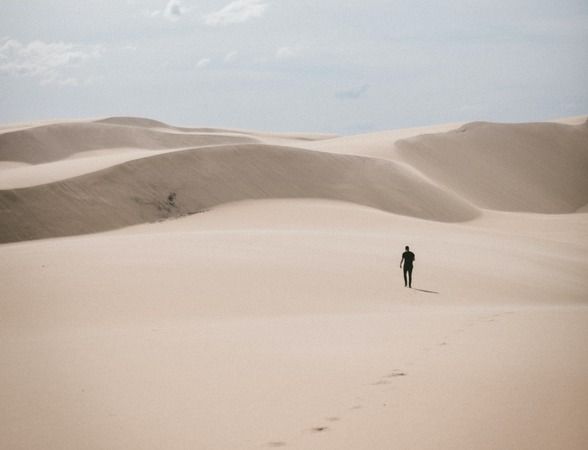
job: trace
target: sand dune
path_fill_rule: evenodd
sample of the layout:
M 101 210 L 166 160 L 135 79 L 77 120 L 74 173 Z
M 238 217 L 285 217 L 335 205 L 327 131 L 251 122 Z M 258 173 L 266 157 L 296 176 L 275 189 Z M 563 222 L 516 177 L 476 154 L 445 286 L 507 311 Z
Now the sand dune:
M 174 126 L 155 120 L 147 118 L 127 117 L 110 117 L 96 120 L 92 123 L 101 123 L 135 127 L 166 129 L 189 133 L 209 133 L 218 134 L 241 135 L 256 137 L 271 138 L 282 140 L 291 140 L 310 141 L 330 139 L 337 136 L 331 134 L 319 133 L 291 133 L 263 132 L 247 130 L 223 128 L 199 127 L 180 127 Z
M 129 161 L 174 151 L 186 150 L 186 148 L 180 148 L 168 150 L 147 150 L 136 148 L 116 148 L 110 149 L 87 151 L 72 155 L 67 158 L 42 164 L 11 163 L 8 162 L 0 166 L 0 190 L 5 190 L 25 188 L 51 183 L 91 173 Z
M 325 135 L 273 134 L 228 130 L 174 127 L 155 120 L 129 117 L 114 117 L 92 121 L 35 125 L 0 134 L 0 156 L 4 165 L 0 176 L 0 207 L 4 213 L 0 225 L 0 241 L 6 242 L 95 232 L 199 212 L 223 203 L 249 199 L 276 198 L 322 198 L 352 202 L 399 214 L 439 221 L 457 222 L 473 219 L 483 209 L 545 213 L 583 212 L 588 200 L 588 125 L 586 121 L 576 125 L 548 123 L 520 124 L 470 123 L 457 128 L 457 124 L 451 124 L 336 138 Z M 166 198 L 173 192 L 176 197 L 171 205 Z M 571 118 L 568 123 L 579 123 L 581 119 Z
M 0 190 L 35 186 L 74 177 L 143 157 L 174 151 L 203 146 L 243 143 L 259 143 L 302 146 L 312 142 L 331 139 L 331 135 L 312 133 L 267 133 L 251 131 L 211 128 L 197 128 L 175 127 L 152 119 L 128 117 L 112 117 L 103 119 L 80 121 L 28 123 L 0 127 Z
M 132 161 L 87 175 L 37 187 L 0 191 L 0 208 L 3 218 L 0 224 L 0 241 L 6 242 L 95 232 L 200 212 L 222 203 L 255 198 L 324 198 L 358 203 L 398 214 L 450 222 L 469 220 L 477 216 L 477 210 L 459 197 L 441 189 L 414 173 L 391 161 L 307 151 L 298 148 L 259 145 L 217 146 L 170 153 Z M 174 199 L 167 199 L 173 193 Z
M 588 117 L 585 115 L 581 115 L 577 116 L 573 116 L 561 118 L 557 118 L 552 120 L 545 121 L 547 122 L 564 124 L 571 125 L 581 125 L 587 122 L 588 121 Z
M 401 139 L 405 139 L 426 134 L 432 134 L 446 132 L 459 128 L 464 123 L 449 123 L 445 124 L 391 130 L 348 136 L 344 136 L 308 143 L 305 148 L 336 153 L 348 154 L 396 160 L 400 161 L 397 150 L 394 144 Z
M 49 450 L 170 449 L 248 450 L 262 448 L 342 450 L 543 450 L 588 448 L 588 353 L 588 251 L 587 124 L 573 117 L 556 124 L 455 124 L 341 137 L 300 133 L 277 134 L 226 129 L 174 127 L 151 119 L 117 117 L 106 119 L 0 126 L 0 188 L 0 447 Z M 399 256 L 408 243 L 417 255 L 412 289 L 404 288 Z
M 449 189 L 481 208 L 509 211 L 520 211 L 544 213 L 573 213 L 588 201 L 588 125 L 585 115 L 561 120 L 557 123 L 535 123 L 505 124 L 481 122 L 462 124 L 451 124 L 375 133 L 331 139 L 312 143 L 306 146 L 315 150 L 382 158 L 406 164 L 425 175 L 433 182 Z
M 94 120 L 93 123 L 109 124 L 127 126 L 149 128 L 155 128 L 172 129 L 182 131 L 188 131 L 199 130 L 194 128 L 175 127 L 154 119 L 134 117 L 109 117 L 107 118 Z
M 401 158 L 437 182 L 464 197 L 479 207 L 507 211 L 521 211 L 541 213 L 573 213 L 588 202 L 588 121 L 576 126 L 545 123 L 515 124 L 499 124 L 479 122 L 467 124 L 456 130 L 445 133 L 420 136 L 396 142 Z
M 23 162 L 34 164 L 44 163 L 59 160 L 81 152 L 101 149 L 134 148 L 157 150 L 164 149 L 239 143 L 256 143 L 257 139 L 247 136 L 239 136 L 198 133 L 179 133 L 143 127 L 122 126 L 105 123 L 61 123 L 34 127 L 0 134 L 0 160 Z

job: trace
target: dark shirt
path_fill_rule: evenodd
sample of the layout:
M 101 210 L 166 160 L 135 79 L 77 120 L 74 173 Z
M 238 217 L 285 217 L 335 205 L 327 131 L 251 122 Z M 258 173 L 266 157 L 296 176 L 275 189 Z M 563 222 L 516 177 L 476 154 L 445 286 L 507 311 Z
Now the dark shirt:
M 410 251 L 405 251 L 402 256 L 402 258 L 404 261 L 404 267 L 412 267 L 413 263 L 413 262 L 415 259 L 415 254 Z

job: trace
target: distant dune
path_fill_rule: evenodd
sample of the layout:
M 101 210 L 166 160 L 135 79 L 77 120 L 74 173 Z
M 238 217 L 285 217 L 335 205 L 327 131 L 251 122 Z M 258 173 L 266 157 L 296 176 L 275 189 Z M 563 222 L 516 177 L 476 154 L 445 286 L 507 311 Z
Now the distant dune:
M 544 213 L 572 213 L 588 202 L 588 121 L 576 126 L 550 123 L 504 124 L 478 122 L 465 125 L 456 130 L 445 133 L 424 135 L 397 142 L 401 158 L 435 181 L 459 194 L 479 207 L 498 210 Z
M 272 133 L 246 130 L 223 128 L 199 127 L 179 127 L 170 125 L 153 119 L 132 117 L 110 117 L 96 120 L 89 123 L 117 125 L 121 126 L 138 127 L 165 130 L 173 130 L 188 133 L 202 133 L 223 134 L 284 139 L 290 139 L 308 141 L 327 139 L 334 137 L 334 135 L 321 133 Z
M 143 126 L 122 126 L 110 123 L 96 122 L 98 123 L 68 123 L 44 125 L 35 127 L 11 131 L 0 134 L 0 161 L 23 162 L 31 164 L 39 164 L 59 160 L 81 152 L 96 150 L 123 148 L 133 148 L 155 150 L 213 145 L 244 143 L 254 143 L 259 141 L 251 136 L 238 136 L 217 134 L 172 132 L 172 130 L 156 129 Z
M 177 127 L 171 126 L 163 122 L 156 120 L 147 118 L 131 117 L 107 117 L 109 118 L 100 119 L 93 121 L 93 123 L 102 124 L 107 124 L 127 126 L 149 128 L 164 128 L 180 130 L 184 131 L 188 131 L 197 130 L 197 129 Z
M 0 208 L 4 216 L 0 228 L 0 241 L 5 242 L 95 232 L 199 212 L 223 203 L 249 199 L 274 198 L 324 198 L 358 203 L 394 213 L 434 220 L 451 222 L 468 220 L 477 216 L 477 210 L 458 197 L 432 184 L 413 172 L 393 162 L 346 155 L 338 155 L 291 148 L 256 144 L 252 145 L 216 146 L 171 153 L 135 160 L 90 174 L 54 183 L 29 188 L 0 191 Z
M 584 212 L 588 198 L 588 123 L 573 125 L 557 123 L 501 124 L 481 122 L 402 130 L 339 138 L 327 135 L 275 134 L 205 128 L 178 128 L 148 118 L 114 117 L 91 121 L 23 125 L 0 132 L 0 213 L 0 242 L 7 242 L 96 232 L 200 212 L 221 204 L 240 200 L 278 198 L 322 198 L 356 203 L 396 214 L 443 222 L 463 222 L 477 217 L 482 209 L 543 213 Z

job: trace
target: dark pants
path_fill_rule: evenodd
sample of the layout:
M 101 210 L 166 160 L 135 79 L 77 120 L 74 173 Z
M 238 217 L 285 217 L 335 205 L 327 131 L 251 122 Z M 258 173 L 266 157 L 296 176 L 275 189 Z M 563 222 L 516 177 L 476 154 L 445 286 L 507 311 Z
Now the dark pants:
M 405 286 L 407 286 L 411 287 L 412 281 L 412 272 L 413 268 L 412 265 L 406 265 L 406 263 L 403 267 L 404 278 Z

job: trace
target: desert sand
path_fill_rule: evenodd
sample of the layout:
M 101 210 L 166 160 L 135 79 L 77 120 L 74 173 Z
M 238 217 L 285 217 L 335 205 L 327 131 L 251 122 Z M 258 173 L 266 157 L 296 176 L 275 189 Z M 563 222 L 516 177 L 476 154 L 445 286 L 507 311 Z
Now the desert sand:
M 0 449 L 239 449 L 276 448 L 341 450 L 440 449 L 588 449 L 588 122 L 584 116 L 543 123 L 504 124 L 481 122 L 441 125 L 352 136 L 259 133 L 245 130 L 173 127 L 152 119 L 117 118 L 4 125 L 0 132 Z M 399 261 L 406 244 L 416 253 L 413 288 L 404 288 Z

